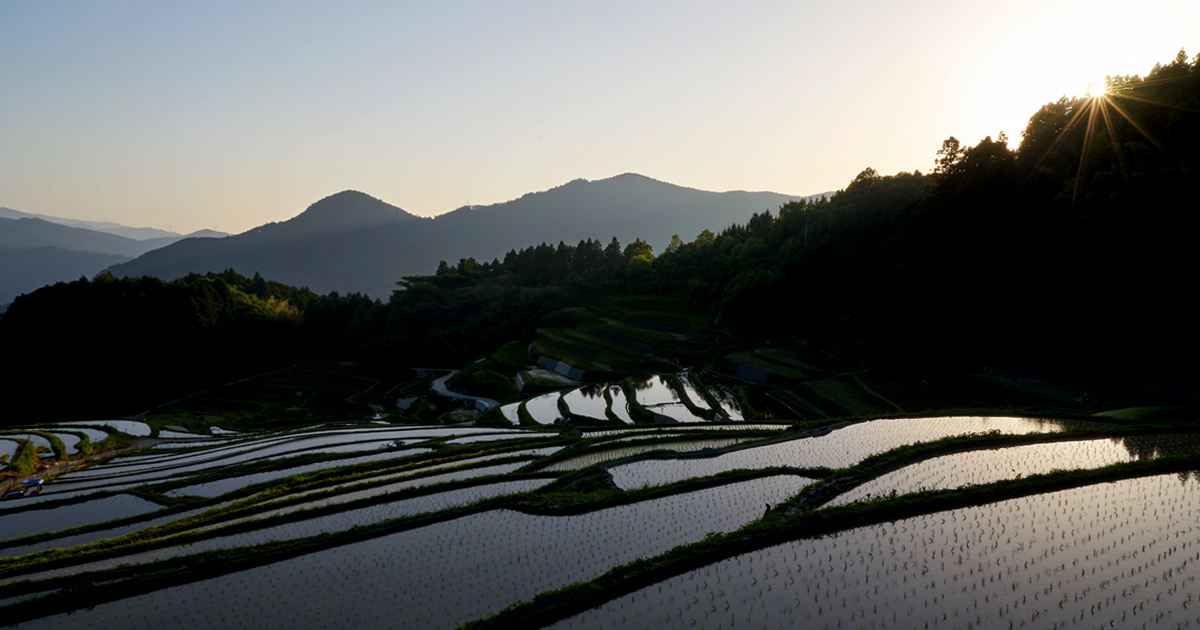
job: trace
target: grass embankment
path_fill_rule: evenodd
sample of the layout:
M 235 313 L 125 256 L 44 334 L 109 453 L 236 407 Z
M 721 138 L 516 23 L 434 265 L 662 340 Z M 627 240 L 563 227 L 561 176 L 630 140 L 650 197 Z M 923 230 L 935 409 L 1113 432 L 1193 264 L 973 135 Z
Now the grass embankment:
M 484 630 L 519 627 L 540 627 L 580 613 L 614 599 L 678 575 L 736 556 L 794 540 L 817 537 L 849 529 L 889 522 L 935 512 L 979 506 L 1000 501 L 1095 484 L 1151 475 L 1200 470 L 1200 456 L 1193 455 L 1119 464 L 1095 470 L 1065 471 L 951 490 L 920 492 L 903 496 L 816 510 L 805 510 L 791 514 L 775 509 L 760 520 L 732 533 L 712 535 L 697 543 L 681 546 L 653 558 L 641 559 L 614 569 L 596 579 L 540 594 L 532 600 L 512 606 L 497 614 L 464 625 L 463 629 Z
M 37 447 L 32 441 L 25 439 L 11 438 L 20 443 L 9 462 L 7 471 L 17 475 L 26 475 L 35 473 L 38 469 L 38 464 Z
M 400 491 L 330 506 L 305 510 L 207 531 L 188 533 L 195 529 L 347 493 L 365 490 L 398 482 L 395 475 L 407 470 L 415 470 L 404 481 L 523 460 L 519 457 L 506 457 L 460 466 L 451 465 L 456 461 L 487 455 L 499 455 L 533 446 L 526 443 L 487 450 L 459 451 L 451 457 L 430 453 L 420 461 L 409 461 L 391 468 L 369 468 L 379 463 L 358 465 L 358 470 L 334 469 L 301 475 L 295 480 L 262 482 L 215 498 L 198 500 L 172 499 L 172 509 L 76 528 L 4 541 L 3 547 L 21 546 L 58 537 L 108 529 L 225 502 L 242 497 L 247 499 L 197 516 L 115 538 L 70 548 L 50 550 L 9 559 L 0 559 L 0 577 L 16 575 L 95 560 L 278 525 L 428 494 L 507 480 L 549 477 L 545 474 L 493 476 Z M 389 478 L 345 486 L 357 479 L 385 475 Z M 56 503 L 53 507 L 94 499 L 102 495 L 92 495 L 86 498 Z M 161 496 L 156 492 L 149 495 L 139 492 L 139 496 L 160 502 Z M 286 497 L 316 485 L 317 489 L 302 496 Z M 447 464 L 451 466 L 425 471 L 420 468 Z M 554 444 L 539 440 L 535 446 Z M 179 482 L 163 486 L 193 484 Z M 175 536 L 169 541 L 162 541 L 166 536 Z M 28 509 L 39 509 L 41 503 Z M 326 488 L 331 485 L 343 486 L 338 488 Z
M 744 438 L 750 439 L 761 438 L 749 444 L 741 444 L 721 449 L 710 450 L 712 455 L 729 452 L 738 448 L 746 448 L 770 444 L 783 439 L 794 439 L 798 437 L 792 432 L 781 438 L 779 431 L 767 430 L 727 431 L 695 430 L 681 434 L 664 434 L 652 432 L 636 440 L 623 439 L 619 442 L 611 440 L 594 443 L 578 443 L 554 454 L 538 461 L 537 468 L 540 470 L 557 463 L 585 456 L 628 447 L 692 442 L 702 440 Z M 665 449 L 647 452 L 597 463 L 607 466 L 635 461 L 640 459 L 665 458 L 675 458 L 681 454 L 677 451 Z M 661 429 L 670 431 L 673 427 L 662 425 Z M 681 426 L 683 430 L 689 427 Z
M 596 580 L 546 593 L 472 625 L 476 627 L 526 627 L 555 621 L 654 582 L 739 554 L 778 543 L 923 514 L 1119 479 L 1200 468 L 1200 457 L 1193 455 L 1122 464 L 1096 470 L 1060 472 L 954 490 L 923 492 L 833 508 L 813 509 L 828 500 L 822 494 L 832 494 L 910 463 L 950 453 L 1031 443 L 1193 431 L 1194 427 L 1148 424 L 1141 427 L 1026 436 L 977 435 L 906 446 L 864 460 L 853 468 L 840 471 L 809 471 L 809 475 L 826 477 L 755 523 L 731 534 L 720 535 L 615 569 Z M 627 491 L 616 489 L 605 471 L 593 468 L 559 475 L 553 483 L 535 492 L 483 500 L 471 505 L 360 526 L 341 532 L 255 547 L 204 553 L 160 562 L 6 586 L 6 593 L 16 596 L 69 588 L 68 607 L 81 608 L 171 586 L 222 575 L 317 551 L 502 507 L 537 514 L 578 514 L 755 478 L 801 472 L 789 469 L 736 471 L 655 488 Z M 319 492 L 265 506 L 257 501 L 243 502 L 218 515 L 203 515 L 178 524 L 61 552 L 45 552 L 0 563 L 0 576 L 7 577 L 292 522 L 451 489 L 517 479 L 546 478 L 554 475 L 533 473 L 484 478 L 408 490 L 340 505 L 295 512 L 163 540 L 161 536 L 324 496 Z M 0 614 L 11 624 L 45 615 L 44 601 L 32 599 L 0 608 Z M 832 430 L 832 424 L 807 432 L 811 435 Z M 513 451 L 529 447 L 528 443 L 507 446 Z M 503 459 L 477 463 L 485 467 Z M 62 598 L 54 600 L 61 611 Z M 793 433 L 780 439 L 796 439 Z
M 481 500 L 473 504 L 356 527 L 340 532 L 231 550 L 212 551 L 162 561 L 36 581 L 24 581 L 6 585 L 5 594 L 14 597 L 45 592 L 50 594 L 0 607 L 0 616 L 11 624 L 45 616 L 47 597 L 55 597 L 55 612 L 75 610 L 176 585 L 207 579 L 347 544 L 501 508 L 533 514 L 579 514 L 789 472 L 785 470 L 773 470 L 733 471 L 709 478 L 691 480 L 657 488 L 634 491 L 607 490 L 579 482 L 588 474 L 565 474 L 554 485 L 528 493 Z M 85 546 L 97 550 L 83 558 L 76 554 L 59 556 L 50 551 L 19 558 L 0 571 L 0 578 L 18 575 L 169 546 L 266 527 L 385 502 L 500 481 L 547 477 L 536 474 L 483 478 L 410 490 L 360 502 L 305 511 L 191 535 L 182 535 L 141 545 L 127 542 L 142 536 L 159 535 L 156 528 L 125 537 L 126 542 L 104 541 Z M 65 600 L 50 591 L 69 592 L 72 596 Z M 573 488 L 574 496 L 563 495 L 564 487 Z

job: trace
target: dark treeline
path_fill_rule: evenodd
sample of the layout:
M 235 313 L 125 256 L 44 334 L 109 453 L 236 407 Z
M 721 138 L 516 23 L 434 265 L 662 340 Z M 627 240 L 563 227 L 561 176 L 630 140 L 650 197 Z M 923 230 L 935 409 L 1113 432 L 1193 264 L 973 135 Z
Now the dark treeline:
M 162 401 L 212 383 L 301 360 L 358 358 L 412 365 L 457 366 L 510 339 L 532 339 L 534 327 L 552 325 L 565 298 L 672 294 L 729 326 L 746 341 L 805 339 L 829 344 L 869 362 L 953 364 L 964 361 L 993 361 L 1105 370 L 1136 376 L 1178 368 L 1166 349 L 1185 355 L 1198 349 L 1190 303 L 1198 222 L 1193 188 L 1200 173 L 1200 58 L 1190 61 L 1182 54 L 1144 77 L 1114 77 L 1106 97 L 1062 99 L 1034 113 L 1016 149 L 1004 135 L 967 147 L 950 137 L 936 153 L 931 171 L 882 175 L 868 168 L 830 199 L 790 203 L 715 232 L 706 229 L 689 242 L 677 237 L 657 258 L 647 243 L 592 240 L 513 249 L 502 260 L 443 262 L 433 275 L 405 277 L 386 304 L 355 295 L 318 294 L 228 272 L 176 280 L 95 278 L 43 288 L 17 299 L 0 321 L 0 342 L 19 375 L 6 381 L 8 400 L 22 409 L 129 412 L 134 402 Z
M 20 414 L 52 414 L 56 419 L 80 414 L 103 415 L 134 413 L 218 383 L 312 358 L 335 358 L 357 343 L 354 320 L 376 303 L 360 294 L 319 296 L 310 291 L 228 271 L 222 274 L 192 275 L 170 282 L 151 277 L 117 279 L 107 274 L 49 286 L 18 298 L 0 320 L 0 335 L 10 369 L 4 383 L 13 411 L 12 422 L 22 421 Z
M 899 361 L 991 358 L 1035 364 L 1052 363 L 1146 371 L 1177 369 L 1177 362 L 1163 361 L 1167 347 L 1187 354 L 1197 349 L 1188 288 L 1197 268 L 1194 241 L 1200 222 L 1193 191 L 1200 172 L 1200 57 L 1190 62 L 1182 52 L 1172 64 L 1156 67 L 1148 77 L 1114 77 L 1106 97 L 1061 99 L 1033 115 L 1015 151 L 1003 135 L 966 148 L 950 137 L 937 154 L 933 173 L 880 176 L 869 168 L 828 202 L 786 204 L 776 215 L 760 214 L 712 239 L 699 239 L 657 259 L 644 290 L 682 290 L 697 304 L 721 313 L 742 329 L 773 335 L 797 332 L 831 338 L 847 346 Z

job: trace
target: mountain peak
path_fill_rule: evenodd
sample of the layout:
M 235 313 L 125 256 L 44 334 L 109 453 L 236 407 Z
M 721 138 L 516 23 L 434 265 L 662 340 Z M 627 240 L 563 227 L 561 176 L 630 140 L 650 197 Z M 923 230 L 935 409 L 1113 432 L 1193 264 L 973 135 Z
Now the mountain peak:
M 326 197 L 312 204 L 302 213 L 287 223 L 316 221 L 333 223 L 341 226 L 368 227 L 375 224 L 407 220 L 415 217 L 401 209 L 360 191 L 346 190 Z
M 417 219 L 417 217 L 397 207 L 359 191 L 346 190 L 326 197 L 310 205 L 304 212 L 284 222 L 268 224 L 246 232 L 268 238 L 292 238 L 313 235 L 352 231 Z

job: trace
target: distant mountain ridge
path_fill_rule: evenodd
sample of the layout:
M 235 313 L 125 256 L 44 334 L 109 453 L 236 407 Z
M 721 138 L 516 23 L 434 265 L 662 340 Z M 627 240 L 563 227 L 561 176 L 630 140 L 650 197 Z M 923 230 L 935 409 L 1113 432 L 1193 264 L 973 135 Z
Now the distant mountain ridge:
M 358 191 L 347 190 L 326 197 L 312 204 L 303 212 L 290 220 L 265 224 L 238 235 L 242 237 L 270 240 L 301 239 L 348 231 L 375 228 L 421 218 L 364 193 Z
M 639 237 L 661 251 L 675 233 L 689 241 L 706 228 L 716 232 L 733 223 L 744 223 L 755 212 L 770 210 L 800 196 L 766 192 L 709 192 L 677 186 L 633 173 L 596 181 L 575 180 L 546 191 L 530 193 L 511 201 L 483 206 L 469 206 L 432 218 L 420 218 L 361 192 L 346 191 L 325 197 L 291 220 L 269 224 L 223 239 L 190 239 L 151 252 L 109 270 L 116 275 L 151 275 L 165 279 L 232 268 L 245 275 L 261 274 L 265 278 L 318 291 L 361 292 L 376 297 L 387 297 L 403 276 L 433 274 L 439 261 L 472 257 L 484 262 L 503 257 L 507 251 L 539 244 L 617 238 L 623 245 Z
M 27 213 L 0 206 L 0 218 L 11 219 L 33 218 L 70 227 L 81 228 L 121 236 L 135 240 L 143 241 L 153 239 L 182 238 L 186 236 L 171 231 L 145 227 L 132 227 L 108 221 L 87 221 L 34 213 Z
M 79 221 L 26 213 L 0 207 L 0 305 L 9 302 L 18 295 L 58 281 L 76 280 L 81 276 L 90 277 L 112 265 L 130 260 L 155 249 L 189 237 L 151 228 L 130 228 L 115 223 Z M 224 235 L 210 230 L 204 230 L 195 234 Z M 126 236 L 122 232 L 140 235 L 145 238 Z M 103 230 L 84 226 L 104 226 Z

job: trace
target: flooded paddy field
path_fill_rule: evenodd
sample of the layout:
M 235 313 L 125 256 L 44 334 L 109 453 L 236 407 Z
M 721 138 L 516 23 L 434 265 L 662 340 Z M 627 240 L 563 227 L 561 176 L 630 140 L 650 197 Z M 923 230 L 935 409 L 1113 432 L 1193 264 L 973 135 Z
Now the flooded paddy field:
M 1121 438 L 1036 444 L 999 449 L 972 451 L 926 460 L 874 479 L 834 499 L 827 505 L 834 506 L 894 493 L 904 494 L 925 490 L 949 489 L 974 484 L 981 484 L 1062 470 L 1096 468 L 1163 455 L 1200 452 L 1200 436 L 1159 435 L 1142 443 L 1150 448 L 1133 448 Z
M 868 457 L 908 444 L 931 441 L 952 436 L 995 431 L 1004 434 L 1016 434 L 1063 431 L 1068 424 L 1025 418 L 981 417 L 938 417 L 932 418 L 890 419 L 853 424 L 821 436 L 796 439 L 760 447 L 742 449 L 714 457 L 671 461 L 645 461 L 617 466 L 610 471 L 619 487 L 628 489 L 667 484 L 692 478 L 712 475 L 735 469 L 757 469 L 781 466 L 804 468 L 843 468 L 851 466 Z
M 225 576 L 117 601 L 73 614 L 50 616 L 18 627 L 70 627 L 85 623 L 95 627 L 218 627 L 222 616 L 256 627 L 318 627 L 325 624 L 347 624 L 362 627 L 450 628 L 546 590 L 595 576 L 612 567 L 698 539 L 713 531 L 731 531 L 760 515 L 764 502 L 776 502 L 800 489 L 807 481 L 796 477 L 772 477 L 573 516 L 536 516 L 506 510 L 482 513 L 316 553 Z M 657 534 L 652 537 L 641 535 L 651 527 Z M 259 588 L 245 589 L 243 584 L 256 584 Z
M 660 420 L 666 419 L 677 423 L 705 423 L 711 420 L 693 412 L 687 403 L 702 411 L 712 411 L 716 420 L 743 420 L 742 408 L 732 391 L 722 386 L 702 387 L 692 380 L 687 373 L 680 373 L 670 378 L 655 374 L 631 377 L 625 381 L 628 390 L 634 394 L 637 404 Z M 625 388 L 615 383 L 602 383 L 585 386 L 562 393 L 544 394 L 525 402 L 526 410 L 537 423 L 550 424 L 562 416 L 557 402 L 560 396 L 571 413 L 602 420 L 608 419 L 610 413 L 621 422 L 635 424 L 635 419 L 629 408 L 629 400 Z M 519 421 L 515 407 L 511 405 L 501 410 L 504 416 L 515 424 Z M 720 402 L 720 408 L 711 408 L 706 393 Z
M 56 508 L 49 508 L 15 511 L 0 515 L 0 539 L 16 538 L 46 531 L 48 526 L 58 530 L 123 518 L 157 510 L 162 506 L 138 497 L 125 494 L 118 494 L 89 501 Z
M 478 620 L 493 627 L 913 627 L 1118 627 L 1200 625 L 1195 569 L 1200 566 L 1200 487 L 1195 474 L 1143 474 L 958 508 L 854 521 L 815 539 L 789 524 L 901 507 L 910 499 L 1039 480 L 1065 470 L 1083 473 L 1197 459 L 1200 439 L 1188 431 L 1138 433 L 1118 424 L 1015 417 L 899 418 L 792 426 L 787 423 L 708 421 L 691 413 L 696 408 L 710 414 L 742 394 L 684 375 L 652 378 L 638 400 L 662 405 L 669 397 L 697 421 L 627 426 L 613 419 L 629 383 L 549 393 L 522 403 L 560 413 L 559 404 L 608 424 L 528 427 L 357 425 L 206 435 L 138 422 L 125 427 L 151 436 L 139 451 L 126 451 L 48 480 L 43 495 L 0 504 L 0 619 L 16 628 L 275 627 L 452 628 Z M 765 530 L 777 537 L 749 552 L 735 550 L 529 625 L 487 619 L 514 605 L 521 611 L 538 595 L 558 597 L 573 583 L 597 584 L 641 566 L 648 557 L 663 563 L 720 541 L 756 540 Z M 72 432 L 82 439 L 84 427 L 14 430 L 21 434 Z M 103 436 L 138 437 L 104 424 Z
M 730 438 L 726 439 L 713 439 L 624 446 L 581 456 L 552 464 L 541 470 L 558 472 L 562 471 L 577 470 L 604 462 L 620 459 L 643 453 L 659 450 L 663 450 L 679 452 L 690 452 L 708 449 L 717 450 L 743 443 L 748 438 Z
M 1044 494 L 973 508 L 937 513 L 849 531 L 818 539 L 801 540 L 740 555 L 638 590 L 602 606 L 554 624 L 552 628 L 814 627 L 995 628 L 1011 627 L 1193 627 L 1200 622 L 1200 483 L 1195 475 L 1161 475 Z

